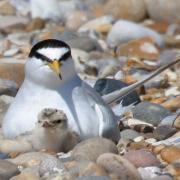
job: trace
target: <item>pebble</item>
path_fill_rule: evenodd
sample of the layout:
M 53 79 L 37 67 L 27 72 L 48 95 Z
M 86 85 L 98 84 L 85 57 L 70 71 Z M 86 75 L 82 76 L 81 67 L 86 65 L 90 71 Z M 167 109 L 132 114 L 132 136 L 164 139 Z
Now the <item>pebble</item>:
M 146 27 L 141 26 L 132 22 L 123 20 L 120 20 L 115 23 L 110 31 L 107 36 L 107 41 L 108 45 L 112 46 L 113 47 L 117 46 L 122 43 L 129 42 L 127 41 L 139 38 L 148 36 L 152 38 L 161 48 L 162 46 L 163 48 L 164 44 L 162 37 L 156 32 Z
M 155 61 L 159 58 L 160 54 L 156 44 L 155 43 L 152 38 L 148 37 L 143 37 L 138 39 L 132 40 L 119 46 L 116 51 L 117 56 L 127 56 L 128 58 L 135 57 L 139 59 L 145 59 Z
M 153 125 L 156 126 L 166 117 L 172 114 L 171 113 L 171 112 L 163 107 L 163 106 L 153 103 L 147 102 L 143 101 L 145 102 L 142 102 L 137 105 L 132 109 L 133 115 L 134 118 L 144 121 Z
M 84 11 L 75 11 L 71 12 L 67 17 L 66 24 L 67 29 L 72 30 L 78 30 L 76 29 L 80 28 L 80 26 L 87 22 L 91 17 L 92 16 L 88 13 Z
M 2 0 L 0 3 L 0 14 L 3 15 L 15 15 L 16 14 L 16 10 L 14 6 L 12 6 L 12 4 L 7 0 Z
M 140 150 L 132 150 L 128 152 L 127 151 L 123 157 L 127 159 L 129 161 L 136 167 L 138 168 L 139 167 L 157 166 L 161 165 L 160 164 L 160 163 L 153 153 L 149 152 L 151 151 L 143 150 L 144 149 Z
M 179 116 L 175 119 L 174 123 L 174 127 L 178 129 L 180 129 L 180 116 Z
M 81 26 L 78 31 L 79 32 L 85 32 L 89 30 L 94 30 L 98 32 L 102 32 L 99 30 L 102 30 L 102 26 L 105 27 L 105 26 L 109 26 L 110 29 L 113 22 L 114 22 L 114 18 L 111 16 L 101 16 L 103 17 L 99 17 L 89 21 Z
M 22 25 L 22 26 L 27 24 L 28 23 L 28 19 L 26 17 L 10 16 L 0 16 L 0 29 L 5 29 L 10 28 L 17 27 L 21 25 Z
M 133 0 L 135 1 L 127 0 L 120 0 L 122 1 L 116 0 L 109 0 L 104 6 L 103 13 L 105 14 L 109 14 L 113 16 L 114 18 L 119 19 L 127 19 L 133 21 L 139 21 L 143 19 L 145 17 L 146 13 L 146 6 L 144 1 L 142 0 Z
M 0 147 L 0 151 L 4 153 L 21 153 L 30 151 L 32 148 L 32 144 L 27 141 L 23 141 L 19 140 L 16 141 L 12 140 L 6 139 L 2 141 L 1 142 Z
M 145 167 L 141 168 L 143 167 L 138 168 L 139 173 L 140 173 L 143 180 L 172 180 L 172 179 L 171 177 L 167 175 L 163 175 L 162 172 L 163 171 L 159 168 L 154 166 L 150 167 Z
M 14 176 L 20 173 L 18 169 L 17 165 L 14 164 L 5 160 L 0 160 L 0 179 L 4 180 L 9 179 Z
M 15 176 L 10 179 L 12 180 L 39 180 L 39 176 L 35 175 L 31 173 L 22 173 L 19 175 Z
M 159 125 L 160 126 L 168 126 L 172 127 L 175 122 L 175 121 L 177 117 L 177 115 L 175 114 L 168 116 L 163 119 Z
M 78 37 L 70 40 L 67 42 L 70 46 L 72 48 L 80 49 L 85 51 L 88 52 L 95 50 L 100 51 L 102 51 L 102 48 L 101 47 L 96 40 L 86 36 L 81 36 L 83 37 Z
M 111 178 L 106 176 L 86 176 L 82 177 L 75 178 L 72 180 L 111 180 Z
M 39 166 L 39 170 L 40 176 L 44 176 L 46 174 L 51 174 L 65 170 L 65 168 L 63 164 L 58 158 L 51 156 L 47 158 L 44 158 L 41 162 Z
M 104 168 L 97 164 L 92 162 L 90 162 L 85 169 L 83 169 L 79 176 L 108 176 L 108 175 Z
M 97 163 L 101 165 L 101 166 L 105 168 L 108 173 L 116 175 L 117 179 L 136 180 L 140 180 L 141 178 L 138 172 L 134 166 L 127 160 L 121 156 L 120 155 L 116 155 L 111 153 L 107 153 L 100 155 L 97 160 Z
M 180 148 L 179 148 L 175 146 L 171 146 L 163 148 L 160 154 L 162 159 L 167 162 L 170 163 L 174 162 L 176 160 L 180 159 Z
M 124 87 L 125 87 L 129 86 L 125 83 L 119 80 L 112 79 L 106 78 L 102 78 L 97 80 L 94 86 L 94 89 L 99 93 L 101 94 L 99 95 L 105 95 L 112 92 L 116 90 L 118 90 Z M 134 104 L 138 104 L 141 100 L 140 100 L 139 96 L 136 91 L 133 91 L 123 98 L 122 104 L 123 106 L 127 106 L 134 103 Z
M 168 126 L 161 126 L 157 127 L 153 132 L 154 136 L 155 139 L 159 140 L 163 140 L 168 138 L 175 134 L 177 131 L 175 128 Z
M 4 82 L 4 85 L 7 84 L 5 87 L 6 87 L 8 84 L 10 88 L 8 89 L 11 89 L 10 92 L 14 90 L 15 90 L 16 93 L 17 89 L 17 85 L 19 87 L 22 83 L 24 79 L 24 62 L 21 62 L 21 60 L 18 64 L 15 60 L 14 62 L 6 62 L 8 63 L 2 62 L 0 64 L 0 75 L 1 79 L 5 79 L 1 82 Z M 10 80 L 8 81 L 3 81 L 5 80 Z M 14 81 L 16 83 L 11 83 Z
M 118 152 L 118 151 L 115 144 L 110 140 L 103 138 L 92 138 L 83 141 L 76 145 L 72 151 L 72 155 L 75 159 L 79 160 L 83 159 L 84 160 L 97 161 L 95 160 L 99 157 L 98 156 L 104 153 L 109 152 L 117 154 Z
M 180 2 L 177 0 L 170 1 L 166 0 L 156 0 L 150 1 L 146 0 L 146 5 L 148 13 L 152 19 L 156 21 L 160 21 L 171 22 L 171 23 L 175 22 L 179 22 L 180 13 Z M 156 4 L 156 6 L 153 5 Z
M 46 153 L 40 152 L 29 152 L 27 153 L 21 154 L 15 158 L 13 159 L 8 160 L 13 163 L 18 165 L 22 165 L 26 167 L 30 167 L 39 165 L 41 162 L 42 161 L 47 158 L 51 158 L 53 156 Z
M 0 152 L 0 159 L 6 159 L 10 158 L 8 154 L 6 153 L 4 153 Z
M 173 162 L 173 163 L 168 165 L 166 168 L 169 173 L 173 176 L 178 177 L 180 177 L 180 160 L 179 159 Z
M 7 57 L 13 56 L 18 53 L 19 49 L 20 48 L 12 48 L 14 49 L 10 49 L 4 52 L 3 54 L 6 58 Z
M 43 29 L 45 26 L 45 21 L 43 19 L 39 18 L 34 18 L 36 19 L 32 19 L 30 23 L 26 26 L 26 31 L 29 32 L 40 29 Z
M 125 140 L 131 139 L 132 140 L 140 136 L 140 135 L 137 131 L 130 129 L 126 129 L 122 131 L 121 132 L 121 138 Z

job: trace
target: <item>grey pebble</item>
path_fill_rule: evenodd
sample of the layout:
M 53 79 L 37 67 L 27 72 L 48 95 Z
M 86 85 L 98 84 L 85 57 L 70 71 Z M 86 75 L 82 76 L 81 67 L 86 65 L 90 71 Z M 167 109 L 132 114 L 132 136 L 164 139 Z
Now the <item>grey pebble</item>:
M 170 115 L 172 115 L 172 113 L 168 110 L 162 106 L 158 104 L 153 103 L 144 101 L 135 106 L 132 110 L 133 114 L 133 117 L 136 119 L 138 119 L 151 124 L 155 126 L 156 126 L 166 117 Z
M 18 166 L 12 163 L 5 160 L 0 160 L 0 180 L 5 180 L 9 179 L 14 176 L 20 173 L 18 169 Z
M 122 131 L 121 131 L 120 135 L 121 133 L 121 138 L 125 140 L 131 139 L 130 140 L 136 139 L 135 138 L 140 136 L 140 135 L 137 131 L 130 129 L 126 129 Z

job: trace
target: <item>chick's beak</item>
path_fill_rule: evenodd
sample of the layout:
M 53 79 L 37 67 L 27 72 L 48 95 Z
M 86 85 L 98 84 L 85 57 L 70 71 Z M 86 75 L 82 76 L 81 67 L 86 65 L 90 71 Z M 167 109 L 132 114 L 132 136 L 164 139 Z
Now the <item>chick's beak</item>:
M 61 65 L 61 62 L 57 60 L 53 60 L 53 61 L 48 63 L 48 65 L 60 78 L 61 80 L 62 78 L 60 69 Z

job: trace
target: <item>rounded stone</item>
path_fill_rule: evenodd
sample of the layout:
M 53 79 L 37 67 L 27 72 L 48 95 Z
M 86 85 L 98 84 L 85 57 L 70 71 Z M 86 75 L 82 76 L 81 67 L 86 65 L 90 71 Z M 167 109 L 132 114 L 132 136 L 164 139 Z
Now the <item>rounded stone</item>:
M 154 166 L 158 166 L 160 163 L 157 159 L 154 154 L 153 155 L 150 151 L 142 150 L 132 150 L 130 151 L 124 154 L 126 155 L 122 156 L 125 158 L 137 167 L 143 167 Z
M 171 22 L 171 23 L 176 22 L 180 22 L 180 1 L 178 0 L 170 0 L 172 1 L 166 0 L 147 0 L 145 1 L 146 3 L 147 11 L 151 18 L 156 21 L 160 21 Z
M 180 159 L 180 148 L 179 148 L 175 146 L 168 146 L 170 147 L 163 148 L 160 154 L 162 159 L 167 162 L 170 163 L 171 163 L 176 160 L 179 159 Z
M 107 42 L 109 46 L 114 47 L 118 46 L 118 45 L 129 41 L 135 39 L 143 37 L 147 37 L 147 36 L 152 38 L 160 47 L 163 47 L 164 45 L 164 41 L 161 36 L 161 35 L 154 31 L 146 27 L 144 27 L 135 23 L 128 21 L 123 20 L 119 20 L 113 25 L 107 36 Z
M 130 129 L 126 129 L 122 131 L 121 132 L 121 138 L 125 140 L 129 140 L 127 139 L 134 140 L 136 138 L 140 136 L 140 135 L 137 131 Z
M 104 13 L 107 14 L 111 15 L 115 18 L 120 19 L 126 19 L 134 21 L 139 21 L 143 19 L 145 17 L 146 13 L 146 8 L 144 0 L 120 0 L 122 1 L 116 0 L 109 0 L 104 6 Z
M 84 169 L 80 172 L 80 176 L 108 176 L 108 175 L 104 168 L 99 165 L 95 163 L 90 162 L 85 169 Z
M 14 176 L 20 173 L 18 169 L 18 166 L 8 161 L 4 160 L 0 160 L 0 179 L 4 180 L 9 179 Z
M 153 132 L 154 138 L 156 138 L 158 140 L 164 140 L 170 137 L 176 133 L 178 131 L 174 128 L 169 126 L 160 126 L 156 128 Z
M 100 155 L 97 160 L 97 163 L 104 167 L 109 174 L 115 174 L 117 177 L 117 179 L 136 180 L 140 180 L 141 178 L 138 172 L 134 166 L 133 164 L 132 164 L 127 160 L 121 156 L 120 155 L 116 155 L 111 153 L 106 153 L 101 155 Z
M 152 125 L 157 126 L 162 120 L 163 119 L 168 116 L 171 115 L 171 112 L 162 106 L 158 104 L 147 102 L 143 101 L 145 102 L 142 102 L 137 105 L 132 109 L 133 115 L 133 116 L 135 119 L 139 119 L 145 122 L 152 124 Z
M 77 160 L 85 160 L 96 161 L 96 160 L 99 156 L 100 155 L 104 153 L 109 152 L 117 154 L 118 152 L 116 145 L 110 140 L 103 138 L 99 138 L 93 138 L 85 140 L 76 145 L 72 151 L 72 156 Z
M 42 176 L 47 173 L 51 174 L 58 171 L 66 169 L 65 168 L 63 164 L 58 158 L 51 156 L 51 157 L 43 159 L 40 164 L 39 171 L 40 175 Z

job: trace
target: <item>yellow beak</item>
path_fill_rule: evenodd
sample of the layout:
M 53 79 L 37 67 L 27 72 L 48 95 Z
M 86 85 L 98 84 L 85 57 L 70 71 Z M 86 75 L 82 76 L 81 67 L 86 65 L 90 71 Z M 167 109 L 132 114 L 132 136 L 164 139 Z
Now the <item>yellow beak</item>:
M 53 60 L 53 61 L 48 63 L 48 65 L 60 78 L 61 79 L 62 79 L 60 70 L 61 64 L 61 62 L 57 60 Z

